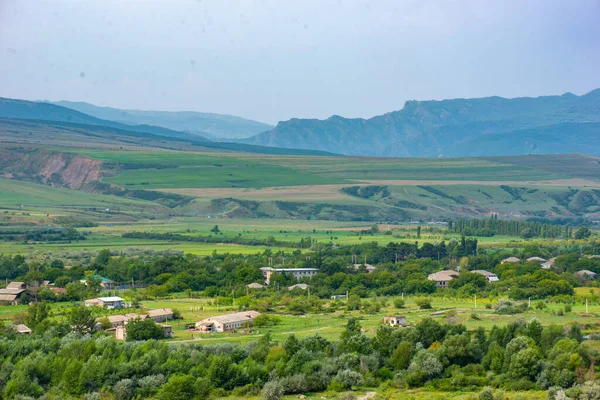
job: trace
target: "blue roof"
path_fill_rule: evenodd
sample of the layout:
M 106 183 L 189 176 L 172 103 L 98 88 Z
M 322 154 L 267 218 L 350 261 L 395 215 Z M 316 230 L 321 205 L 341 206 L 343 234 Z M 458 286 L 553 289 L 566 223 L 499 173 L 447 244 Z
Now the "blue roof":
M 113 281 L 107 278 L 101 276 L 97 274 L 94 274 L 93 277 L 96 278 L 100 278 L 102 283 L 109 283 L 113 282 Z M 87 281 L 87 278 L 85 277 L 80 280 L 82 281 Z

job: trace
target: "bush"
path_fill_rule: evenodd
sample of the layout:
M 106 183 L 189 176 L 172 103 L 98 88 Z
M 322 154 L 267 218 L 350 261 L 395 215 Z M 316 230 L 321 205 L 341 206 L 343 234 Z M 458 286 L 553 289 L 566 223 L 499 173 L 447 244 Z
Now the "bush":
M 134 395 L 135 390 L 133 381 L 130 379 L 124 379 L 117 382 L 114 387 L 113 390 L 116 400 L 127 400 L 131 399 Z
M 402 298 L 398 298 L 394 300 L 394 306 L 399 309 L 404 308 L 405 304 L 405 302 Z
M 547 306 L 546 302 L 542 301 L 538 301 L 535 306 L 536 309 L 542 310 L 546 308 L 547 308 Z
M 284 389 L 282 384 L 278 381 L 268 381 L 264 386 L 261 395 L 263 400 L 278 400 L 282 397 L 284 393 Z
M 484 388 L 478 395 L 478 400 L 494 400 L 494 394 L 492 389 L 490 388 Z
M 431 300 L 427 298 L 418 298 L 416 299 L 415 300 L 415 304 L 421 309 L 430 309 L 432 308 L 431 304 Z
M 567 313 L 571 312 L 572 310 L 572 306 L 570 304 L 566 304 L 564 307 L 564 312 Z
M 340 384 L 342 388 L 347 389 L 347 390 L 352 388 L 352 386 L 358 385 L 362 380 L 362 376 L 360 373 L 350 370 L 346 369 L 338 372 L 335 378 L 336 381 Z

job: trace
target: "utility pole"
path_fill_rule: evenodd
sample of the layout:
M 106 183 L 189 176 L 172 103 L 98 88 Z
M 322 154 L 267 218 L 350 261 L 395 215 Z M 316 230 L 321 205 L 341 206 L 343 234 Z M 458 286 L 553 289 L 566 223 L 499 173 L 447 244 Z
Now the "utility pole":
M 477 304 L 477 297 L 475 294 L 474 299 L 474 307 L 476 310 Z

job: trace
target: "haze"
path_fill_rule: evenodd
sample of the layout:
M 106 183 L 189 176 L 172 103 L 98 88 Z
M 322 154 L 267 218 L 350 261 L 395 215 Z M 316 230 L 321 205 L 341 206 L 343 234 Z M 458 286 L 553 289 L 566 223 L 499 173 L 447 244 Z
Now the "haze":
M 600 86 L 600 1 L 566 1 L 422 1 L 274 0 L 135 1 L 1 0 L 0 5 L 0 96 L 35 100 L 72 100 L 129 109 L 190 110 L 231 114 L 270 123 L 295 117 L 326 118 L 333 114 L 349 117 L 368 117 L 401 108 L 405 101 L 498 95 L 507 97 L 586 92 Z

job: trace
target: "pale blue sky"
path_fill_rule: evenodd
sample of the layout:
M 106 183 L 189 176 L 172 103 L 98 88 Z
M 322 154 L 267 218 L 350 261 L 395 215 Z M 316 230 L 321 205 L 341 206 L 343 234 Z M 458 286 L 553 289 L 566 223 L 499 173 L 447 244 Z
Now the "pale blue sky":
M 600 0 L 368 0 L 63 0 L 0 0 L 0 97 L 82 101 L 123 108 L 202 111 L 232 114 L 271 123 L 295 117 L 326 118 L 333 114 L 349 117 L 369 117 L 402 108 L 405 101 L 498 95 L 508 97 L 587 92 L 600 86 Z

